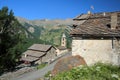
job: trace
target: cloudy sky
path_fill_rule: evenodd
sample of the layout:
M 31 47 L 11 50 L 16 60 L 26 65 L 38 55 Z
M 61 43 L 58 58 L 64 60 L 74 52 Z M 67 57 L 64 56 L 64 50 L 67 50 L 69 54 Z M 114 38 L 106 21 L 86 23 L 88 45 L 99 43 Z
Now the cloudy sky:
M 44 18 L 51 19 L 60 19 L 73 18 L 78 15 L 83 13 L 87 13 L 89 10 L 93 12 L 93 13 L 100 12 L 107 12 L 120 11 L 120 0 L 0 0 L 0 8 L 2 8 L 4 6 L 8 6 L 8 8 L 13 10 L 15 16 L 19 16 L 24 18 L 32 20 L 37 19 L 46 19 Z

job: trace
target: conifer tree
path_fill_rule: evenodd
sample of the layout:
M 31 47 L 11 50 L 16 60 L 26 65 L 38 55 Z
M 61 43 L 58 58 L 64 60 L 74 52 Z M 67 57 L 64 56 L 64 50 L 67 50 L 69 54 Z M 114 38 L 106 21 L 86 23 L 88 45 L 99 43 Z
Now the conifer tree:
M 24 33 L 21 27 L 19 26 L 21 26 L 17 20 L 14 16 L 13 12 L 11 9 L 9 12 L 8 7 L 3 7 L 0 11 L 0 70 L 8 69 L 12 69 L 16 64 L 16 59 L 20 56 L 21 52 L 20 54 L 21 47 L 22 49 L 21 43 L 24 37 Z

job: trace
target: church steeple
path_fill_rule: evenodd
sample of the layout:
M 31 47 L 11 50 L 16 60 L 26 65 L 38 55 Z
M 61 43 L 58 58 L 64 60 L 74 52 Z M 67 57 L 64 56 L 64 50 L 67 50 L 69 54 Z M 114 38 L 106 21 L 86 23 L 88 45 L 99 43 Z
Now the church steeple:
M 67 47 L 66 46 L 66 35 L 63 33 L 61 40 L 61 46 Z

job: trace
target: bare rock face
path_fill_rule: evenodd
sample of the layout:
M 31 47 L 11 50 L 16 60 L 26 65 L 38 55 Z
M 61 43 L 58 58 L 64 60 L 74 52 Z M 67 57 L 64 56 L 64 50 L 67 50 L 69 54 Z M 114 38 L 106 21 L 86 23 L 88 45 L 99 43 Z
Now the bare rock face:
M 29 32 L 34 33 L 34 31 L 35 31 L 33 27 L 29 27 L 28 31 L 31 31 Z
M 80 65 L 86 65 L 86 62 L 85 61 L 81 56 L 77 55 L 75 56 L 71 56 L 63 58 L 58 61 L 54 67 L 54 68 L 51 73 L 53 76 L 61 72 L 70 70 L 71 69 L 74 67 L 76 67 Z

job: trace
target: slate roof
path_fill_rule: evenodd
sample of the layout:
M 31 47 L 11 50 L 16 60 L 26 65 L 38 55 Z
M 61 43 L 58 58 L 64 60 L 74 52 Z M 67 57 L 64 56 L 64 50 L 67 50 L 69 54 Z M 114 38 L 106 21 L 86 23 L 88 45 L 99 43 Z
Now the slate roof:
M 34 62 L 32 61 L 37 61 L 39 58 L 34 57 L 30 56 L 24 57 L 26 56 L 22 56 L 21 60 L 25 61 Z
M 79 16 L 72 20 L 76 21 L 75 22 L 75 26 L 76 25 L 72 31 L 70 33 L 71 36 L 74 37 L 80 36 L 83 37 L 114 37 L 112 36 L 116 37 L 120 37 L 120 12 L 109 12 L 104 14 L 106 15 L 104 17 L 103 13 L 97 13 L 89 15 L 90 14 L 83 14 Z M 118 17 L 117 21 L 118 19 L 117 26 L 116 25 L 117 29 L 114 30 L 110 28 L 111 20 L 111 14 L 113 13 L 117 13 Z
M 52 47 L 52 45 L 48 45 L 40 44 L 33 44 L 32 46 L 27 49 L 29 50 L 33 50 L 46 52 L 47 51 Z
M 63 33 L 62 37 L 65 38 L 66 38 L 66 35 Z
M 33 44 L 32 46 L 28 48 L 28 50 L 23 53 L 21 60 L 28 61 L 32 62 L 37 60 L 41 58 L 40 57 L 44 56 L 45 54 L 46 56 L 46 52 L 50 50 L 49 49 L 53 46 L 51 45 L 37 44 Z M 27 55 L 26 57 L 24 56 Z
M 65 50 L 68 49 L 64 46 L 59 46 L 58 49 L 61 50 Z
M 36 57 L 38 58 L 44 55 L 46 53 L 44 52 L 36 51 L 30 50 L 25 51 L 23 54 L 25 54 L 29 56 Z

